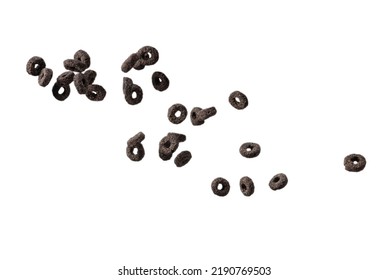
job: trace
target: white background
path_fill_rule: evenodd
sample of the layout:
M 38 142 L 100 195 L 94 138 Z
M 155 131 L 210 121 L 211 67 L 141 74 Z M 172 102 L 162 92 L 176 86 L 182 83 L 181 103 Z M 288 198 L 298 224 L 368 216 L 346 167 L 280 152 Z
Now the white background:
M 0 109 L 1 130 L 0 147 L 0 279 L 167 279 L 172 277 L 119 277 L 116 270 L 123 266 L 201 268 L 209 273 L 200 277 L 173 277 L 179 279 L 254 279 L 262 277 L 248 276 L 217 277 L 209 275 L 212 266 L 272 266 L 272 275 L 261 279 L 389 279 L 388 175 L 389 137 L 387 131 L 389 78 L 389 5 L 387 1 L 341 1 L 328 1 L 111 1 L 84 3 L 80 1 L 5 1 L 0 5 L 1 47 L 2 51 Z M 103 102 L 92 102 L 73 89 L 67 101 L 59 102 L 50 94 L 53 82 L 46 88 L 39 87 L 36 78 L 26 74 L 25 64 L 34 55 L 43 57 L 56 76 L 65 71 L 61 63 L 79 49 L 85 49 L 91 56 L 91 68 L 97 72 L 96 83 L 106 87 L 107 95 Z M 172 161 L 164 162 L 158 157 L 158 141 L 169 132 L 183 132 L 188 138 L 177 151 L 190 150 L 194 158 L 185 167 L 177 168 Z M 188 119 L 178 126 L 167 121 L 167 109 L 177 101 L 189 108 L 215 106 L 219 112 L 202 126 L 193 127 Z M 160 54 L 160 62 L 141 71 L 120 72 L 121 62 L 144 45 L 156 46 Z M 146 156 L 141 162 L 131 162 L 125 155 L 126 141 L 139 131 L 144 131 Z M 123 76 L 129 76 L 144 89 L 144 99 L 139 105 L 131 106 L 125 102 L 121 89 Z M 367 165 L 363 172 L 351 173 L 344 170 L 343 158 L 350 153 L 361 153 L 367 158 Z M 223 176 L 231 183 L 231 191 L 224 199 L 213 195 L 210 186 L 213 178 Z M 240 90 L 249 97 L 249 106 L 243 111 L 234 110 L 227 101 L 233 90 Z M 259 143 L 263 150 L 257 158 L 247 159 L 240 156 L 238 147 L 247 140 Z M 170 88 L 164 92 L 156 92 L 150 83 L 153 71 L 163 71 L 170 78 Z M 280 171 L 288 175 L 289 183 L 285 189 L 275 192 L 267 186 L 271 177 Z M 244 198 L 239 189 L 239 178 L 250 175 L 256 186 L 254 196 Z

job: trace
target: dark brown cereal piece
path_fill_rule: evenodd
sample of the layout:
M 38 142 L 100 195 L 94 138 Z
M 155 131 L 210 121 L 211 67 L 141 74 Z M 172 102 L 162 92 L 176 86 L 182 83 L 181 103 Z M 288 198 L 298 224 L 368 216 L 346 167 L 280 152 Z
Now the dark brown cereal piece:
M 247 142 L 243 144 L 242 144 L 239 150 L 240 154 L 244 157 L 248 158 L 252 158 L 257 157 L 260 153 L 261 149 L 259 144 L 251 142 Z
M 91 84 L 93 84 L 97 75 L 97 73 L 93 70 L 86 70 L 83 74 L 84 76 L 87 81 L 88 85 Z
M 217 111 L 215 107 L 211 107 L 206 109 L 203 109 L 199 107 L 194 107 L 191 112 L 190 115 L 191 121 L 194 126 L 196 126 L 204 124 L 204 121 L 209 118 L 215 115 L 216 115 Z
M 192 156 L 190 152 L 188 151 L 181 151 L 176 157 L 174 161 L 174 162 L 177 167 L 181 167 L 185 165 L 191 160 Z
M 240 179 L 240 184 L 239 182 L 241 192 L 246 196 L 251 196 L 254 192 L 255 187 L 253 182 L 251 178 L 246 176 Z
M 63 64 L 65 69 L 70 71 L 81 72 L 82 72 L 87 69 L 87 68 L 86 64 L 78 60 L 72 59 L 68 59 L 63 62 Z
M 53 75 L 53 71 L 49 68 L 44 68 L 39 75 L 38 82 L 40 86 L 45 87 L 49 84 L 51 80 Z
M 142 132 L 137 133 L 135 136 L 134 136 L 130 138 L 127 142 L 128 147 L 129 146 L 132 146 L 138 143 L 141 143 L 145 138 L 145 134 Z
M 60 101 L 65 101 L 63 100 L 67 99 L 70 94 L 70 87 L 67 83 L 67 85 L 60 85 L 60 84 L 56 82 L 53 86 L 52 91 L 53 95 L 56 99 Z M 59 92 L 62 87 L 63 91 L 62 93 Z
M 61 85 L 68 85 L 72 83 L 74 78 L 74 73 L 71 71 L 65 71 L 57 77 L 57 83 Z
M 211 187 L 214 194 L 218 196 L 225 196 L 229 193 L 230 187 L 230 186 L 229 182 L 225 179 L 221 177 L 218 177 L 212 181 Z
M 134 136 L 130 138 L 127 142 L 127 147 L 126 151 L 127 155 L 130 159 L 134 161 L 138 161 L 142 160 L 145 154 L 144 148 L 142 144 L 140 143 L 145 139 L 145 135 L 143 132 L 139 132 Z
M 178 148 L 180 142 L 182 142 L 186 141 L 186 137 L 184 134 L 174 133 L 168 133 L 168 135 L 162 138 L 159 144 L 159 154 L 160 158 L 166 161 L 166 160 L 170 160 L 173 154 Z
M 137 53 L 133 53 L 124 61 L 121 67 L 121 70 L 125 73 L 129 72 L 135 65 L 139 60 L 140 58 L 138 54 Z
M 74 76 L 74 84 L 79 94 L 86 94 L 88 90 L 88 87 L 89 83 L 87 79 L 83 73 L 79 73 Z
M 235 91 L 231 93 L 229 97 L 229 103 L 235 108 L 239 110 L 245 109 L 248 105 L 248 100 L 246 96 L 246 95 L 239 91 Z
M 138 70 L 142 70 L 146 67 L 145 66 L 142 61 L 143 60 L 138 60 L 133 67 L 134 69 Z
M 171 159 L 173 155 L 173 149 L 174 149 L 171 141 L 169 137 L 168 136 L 164 136 L 159 143 L 159 151 L 158 149 L 159 156 L 161 159 L 166 161 Z M 174 145 L 176 146 L 175 149 L 179 148 L 178 147 L 178 144 Z
M 86 95 L 89 100 L 96 101 L 101 101 L 105 98 L 106 94 L 106 90 L 100 85 L 94 84 L 90 85 L 88 85 Z
M 366 164 L 366 160 L 365 157 L 359 154 L 350 154 L 344 158 L 344 166 L 347 171 L 353 172 L 357 172 L 361 171 L 365 168 Z
M 173 154 L 171 151 L 159 149 L 159 157 L 163 160 L 165 161 L 170 160 Z
M 169 134 L 168 132 L 168 136 L 175 140 L 175 141 L 180 143 L 181 142 L 185 142 L 186 140 L 186 135 L 183 134 L 170 132 Z
M 140 48 L 138 52 L 137 53 L 143 65 L 147 66 L 152 65 L 154 65 L 159 59 L 159 55 L 158 50 L 153 47 L 149 46 L 145 46 L 141 48 Z
M 135 105 L 138 104 L 142 101 L 143 97 L 143 91 L 141 87 L 139 85 L 133 84 L 131 79 L 129 78 L 124 78 L 123 81 L 123 94 L 124 92 L 126 102 L 131 105 Z
M 27 73 L 33 76 L 39 76 L 41 72 L 46 66 L 45 62 L 42 57 L 34 56 L 33 57 L 29 59 L 27 63 L 26 68 Z
M 179 124 L 185 120 L 187 116 L 187 110 L 185 106 L 181 104 L 178 103 L 173 105 L 168 109 L 168 120 L 174 124 Z M 179 114 L 177 117 L 176 114 L 179 113 Z
M 174 138 L 169 136 L 166 136 L 162 138 L 159 143 L 159 155 L 162 160 L 167 161 L 165 160 L 170 160 L 173 154 L 177 149 L 179 145 L 179 141 L 178 143 Z
M 85 64 L 85 68 L 84 70 L 90 67 L 91 62 L 89 54 L 86 51 L 82 50 L 78 50 L 74 55 L 74 59 L 80 61 L 84 64 Z
M 123 93 L 126 94 L 126 93 L 130 88 L 133 84 L 133 82 L 131 78 L 127 77 L 123 77 L 123 85 L 122 90 L 123 88 Z
M 204 122 L 204 120 L 200 119 L 200 113 L 202 109 L 203 108 L 198 107 L 194 107 L 191 111 L 190 115 L 191 121 L 193 125 L 202 125 Z
M 165 74 L 157 71 L 152 74 L 152 83 L 154 88 L 159 91 L 163 91 L 167 89 L 169 86 L 169 80 Z
M 137 144 L 131 146 L 127 146 L 126 151 L 128 158 L 133 161 L 138 161 L 142 160 L 145 154 L 145 151 L 143 146 L 141 143 L 137 143 Z
M 282 173 L 278 173 L 280 174 L 277 174 L 270 180 L 269 185 L 272 190 L 278 190 L 283 188 L 287 185 L 288 181 L 288 179 L 286 175 Z

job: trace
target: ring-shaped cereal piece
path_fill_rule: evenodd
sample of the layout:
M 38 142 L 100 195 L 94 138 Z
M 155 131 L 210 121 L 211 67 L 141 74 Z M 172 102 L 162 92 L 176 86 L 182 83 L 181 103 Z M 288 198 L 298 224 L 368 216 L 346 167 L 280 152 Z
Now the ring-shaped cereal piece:
M 100 85 L 94 84 L 90 85 L 88 85 L 88 89 L 86 95 L 89 100 L 94 101 L 101 101 L 105 98 L 106 94 L 106 90 Z
M 278 173 L 280 174 L 277 174 L 270 180 L 269 185 L 272 190 L 279 190 L 283 188 L 287 185 L 288 181 L 288 179 L 286 175 L 282 173 Z
M 61 85 L 56 82 L 53 86 L 52 91 L 53 95 L 57 100 L 62 101 L 63 101 L 69 97 L 70 93 L 70 86 L 68 85 Z M 63 88 L 63 92 L 61 93 L 59 92 L 61 88 Z
M 124 88 L 123 88 L 125 96 L 125 99 L 128 104 L 133 105 L 139 104 L 142 101 L 143 97 L 143 91 L 141 87 L 135 84 L 133 84 Z
M 133 161 L 138 161 L 142 160 L 145 154 L 145 151 L 143 145 L 140 143 L 136 143 L 135 145 L 127 146 L 126 151 L 128 158 Z
M 152 83 L 154 88 L 159 91 L 163 91 L 167 89 L 168 88 L 170 83 L 169 80 L 165 74 L 157 71 L 152 74 Z
M 26 68 L 27 73 L 33 76 L 39 76 L 41 72 L 46 66 L 46 64 L 42 57 L 34 56 L 33 57 L 29 59 L 27 63 Z
M 86 68 L 84 70 L 90 67 L 91 61 L 89 54 L 86 51 L 82 50 L 78 50 L 74 55 L 74 59 L 80 61 L 84 64 Z
M 239 182 L 241 192 L 246 196 L 251 196 L 254 192 L 255 187 L 253 182 L 251 178 L 246 176 L 240 179 L 240 184 Z
M 45 87 L 49 84 L 51 80 L 53 75 L 53 71 L 49 68 L 44 68 L 39 75 L 38 82 L 40 86 Z
M 225 179 L 221 177 L 218 177 L 212 181 L 211 187 L 214 194 L 218 196 L 225 196 L 229 193 L 230 187 L 230 186 L 229 182 Z
M 63 64 L 65 69 L 70 71 L 81 72 L 82 72 L 87 69 L 87 68 L 86 64 L 79 60 L 73 59 L 68 59 L 63 62 Z
M 239 150 L 240 154 L 244 157 L 248 158 L 252 158 L 257 157 L 260 153 L 261 149 L 259 144 L 251 142 L 247 142 L 243 144 L 242 144 Z
M 93 84 L 97 75 L 97 73 L 93 70 L 86 70 L 83 74 L 85 78 L 87 81 L 88 85 Z
M 183 151 L 179 153 L 174 160 L 174 162 L 177 167 L 181 167 L 185 165 L 191 160 L 192 156 L 190 152 L 188 151 Z
M 186 118 L 188 113 L 186 107 L 183 105 L 178 103 L 173 105 L 168 109 L 168 118 L 171 123 L 175 124 L 179 124 L 183 122 Z M 177 114 L 177 113 L 179 113 L 178 117 Z
M 140 48 L 138 52 L 137 53 L 139 57 L 142 62 L 142 64 L 146 66 L 153 65 L 159 60 L 159 54 L 156 48 L 149 46 L 145 46 L 141 48 Z
M 61 85 L 68 85 L 72 83 L 75 75 L 74 76 L 74 72 L 70 71 L 65 71 L 57 77 L 57 83 Z
M 239 110 L 245 109 L 248 105 L 248 100 L 246 95 L 239 91 L 235 91 L 231 93 L 229 97 L 229 103 L 235 108 Z
M 359 154 L 351 154 L 347 156 L 346 156 L 344 160 L 344 166 L 347 171 L 354 172 L 358 172 L 362 171 L 365 167 L 366 165 L 366 161 L 365 157 Z

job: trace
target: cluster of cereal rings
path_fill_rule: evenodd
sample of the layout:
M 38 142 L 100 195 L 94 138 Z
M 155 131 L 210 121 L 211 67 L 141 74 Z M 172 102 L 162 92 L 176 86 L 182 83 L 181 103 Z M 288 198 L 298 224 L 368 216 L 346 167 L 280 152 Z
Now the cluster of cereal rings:
M 159 59 L 159 53 L 157 49 L 151 46 L 144 46 L 135 53 L 133 53 L 122 63 L 121 70 L 125 73 L 129 72 L 131 69 L 140 70 L 144 69 L 146 65 L 147 66 L 153 65 L 157 63 Z M 142 88 L 138 85 L 133 83 L 132 79 L 125 77 L 123 79 L 123 92 L 126 102 L 131 105 L 137 105 L 142 101 L 143 97 L 143 92 Z M 157 71 L 152 74 L 152 83 L 154 88 L 159 91 L 165 91 L 169 86 L 169 80 L 165 74 L 161 72 Z
M 212 181 L 211 188 L 214 194 L 218 196 L 224 197 L 229 193 L 230 189 L 230 184 L 225 178 L 219 177 Z M 259 144 L 252 142 L 247 142 L 240 145 L 239 151 L 242 156 L 246 158 L 254 158 L 258 156 L 261 152 L 261 148 Z M 235 91 L 230 94 L 228 99 L 230 104 L 237 110 L 241 110 L 245 109 L 248 105 L 248 99 L 246 95 L 239 91 Z M 245 196 L 250 196 L 254 194 L 255 186 L 253 181 L 249 176 L 245 176 L 240 179 L 239 184 L 241 192 Z M 273 190 L 279 190 L 283 188 L 287 185 L 288 181 L 287 177 L 284 173 L 280 173 L 273 176 L 269 183 L 270 188 Z
M 106 95 L 106 90 L 101 85 L 93 84 L 97 75 L 95 71 L 91 70 L 87 70 L 90 66 L 91 62 L 89 54 L 83 50 L 79 50 L 74 54 L 73 59 L 66 59 L 63 63 L 65 69 L 68 70 L 58 76 L 53 86 L 52 91 L 53 95 L 57 100 L 62 101 L 66 100 L 69 96 L 71 91 L 70 84 L 74 82 L 75 87 L 79 94 L 85 94 L 88 99 L 94 101 L 100 101 L 104 99 Z M 28 60 L 26 68 L 27 73 L 33 76 L 39 76 L 38 81 L 39 85 L 46 87 L 50 82 L 54 73 L 50 68 L 46 68 L 45 62 L 43 58 L 35 56 Z M 77 74 L 73 73 L 77 71 Z
M 78 50 L 74 55 L 73 59 L 67 59 L 62 63 L 67 71 L 58 76 L 52 89 L 53 95 L 59 102 L 64 100 L 70 95 L 70 85 L 73 81 L 78 94 L 85 94 L 87 98 L 93 101 L 102 101 L 107 93 L 103 87 L 94 83 L 97 73 L 92 70 L 88 70 L 91 62 L 89 54 L 83 50 Z M 154 65 L 159 59 L 159 53 L 154 47 L 145 46 L 129 56 L 123 63 L 121 67 L 122 71 L 126 73 L 132 69 L 141 70 L 147 66 Z M 46 67 L 45 60 L 37 55 L 28 60 L 26 68 L 27 73 L 33 76 L 38 76 L 38 84 L 44 88 L 49 84 L 53 76 L 53 70 Z M 178 148 L 180 143 L 185 142 L 187 137 L 183 134 L 170 132 L 159 141 L 159 157 L 164 161 L 170 160 Z M 139 132 L 127 141 L 126 154 L 131 161 L 141 161 L 146 154 L 142 142 L 145 138 L 144 132 Z M 143 96 L 142 88 L 134 83 L 130 77 L 123 77 L 123 92 L 127 103 L 131 105 L 139 104 L 142 100 Z M 201 125 L 209 118 L 216 115 L 217 111 L 215 107 L 204 108 L 194 107 L 189 114 L 191 122 L 195 127 Z M 344 158 L 344 166 L 347 171 L 354 172 L 362 171 L 366 165 L 366 158 L 359 154 L 350 154 Z M 169 121 L 174 124 L 180 124 L 186 119 L 188 112 L 184 105 L 177 103 L 169 107 L 167 115 Z M 234 91 L 229 96 L 228 101 L 236 110 L 244 110 L 248 105 L 248 97 L 240 91 Z M 214 194 L 222 197 L 227 195 L 230 190 L 230 184 L 225 178 L 219 177 L 212 181 L 211 188 Z M 239 151 L 242 156 L 248 158 L 255 158 L 260 154 L 261 148 L 259 144 L 252 142 L 246 142 L 240 146 Z M 152 74 L 151 80 L 154 88 L 159 91 L 165 91 L 169 86 L 170 81 L 164 73 L 157 71 Z M 269 185 L 272 190 L 281 190 L 288 184 L 288 177 L 283 173 L 278 173 L 271 178 Z M 253 180 L 249 176 L 245 176 L 240 179 L 239 186 L 244 196 L 251 196 L 254 192 L 255 188 Z M 193 154 L 186 150 L 181 152 L 175 157 L 174 162 L 177 167 L 185 166 L 191 159 Z M 63 92 L 59 93 L 62 87 Z
M 218 196 L 225 196 L 229 193 L 230 189 L 230 184 L 225 178 L 219 177 L 212 181 L 211 186 L 213 193 Z M 251 196 L 254 192 L 255 188 L 253 180 L 249 176 L 245 176 L 240 179 L 239 185 L 241 192 L 246 196 Z M 272 179 L 270 180 L 269 185 L 272 190 L 279 190 L 285 187 L 288 183 L 288 179 L 286 175 L 282 173 L 274 175 Z
M 129 72 L 131 69 L 140 70 L 157 63 L 159 59 L 159 53 L 157 49 L 151 46 L 144 46 L 135 53 L 133 53 L 121 64 L 121 70 L 125 73 Z M 161 139 L 159 146 L 159 156 L 162 160 L 166 161 L 171 159 L 174 153 L 178 148 L 180 142 L 183 142 L 187 139 L 185 135 L 171 132 Z M 131 105 L 137 105 L 143 100 L 143 91 L 140 86 L 134 83 L 132 79 L 128 77 L 123 77 L 123 92 L 126 102 Z M 139 132 L 128 140 L 126 151 L 128 158 L 133 161 L 138 161 L 142 160 L 145 154 L 144 148 L 141 142 L 145 139 L 145 135 L 143 132 Z M 162 92 L 168 89 L 170 82 L 166 75 L 161 72 L 157 71 L 152 74 L 151 80 L 153 87 L 157 90 Z M 177 167 L 181 167 L 187 164 L 192 157 L 191 153 L 188 151 L 181 151 L 176 157 L 174 162 Z M 180 111 L 181 113 L 180 117 L 175 118 L 174 121 L 177 124 L 183 121 L 186 117 L 187 113 L 186 109 L 183 105 L 177 104 L 174 108 L 169 109 L 170 113 L 174 114 Z
M 121 70 L 125 73 L 129 72 L 131 69 L 140 70 L 157 63 L 159 59 L 159 53 L 156 48 L 149 46 L 144 46 L 135 53 L 133 53 L 121 64 Z M 159 157 L 164 161 L 170 160 L 175 152 L 178 148 L 180 143 L 186 141 L 186 136 L 178 133 L 170 132 L 160 140 L 159 147 Z M 143 98 L 143 91 L 141 87 L 134 83 L 132 79 L 128 77 L 124 77 L 122 90 L 127 103 L 131 105 L 139 104 Z M 136 144 L 140 146 L 145 137 L 142 131 L 138 133 L 127 141 L 127 147 L 126 151 L 128 158 L 134 161 L 141 161 L 145 152 L 143 146 L 136 148 Z M 192 124 L 196 126 L 204 124 L 205 120 L 215 115 L 217 112 L 215 107 L 203 109 L 199 107 L 195 107 L 190 113 L 190 117 Z M 168 120 L 174 124 L 180 124 L 186 119 L 188 112 L 184 105 L 177 103 L 171 106 L 168 110 Z M 159 91 L 165 91 L 169 86 L 170 81 L 164 73 L 157 71 L 153 73 L 151 78 L 153 87 Z M 174 162 L 177 167 L 181 167 L 185 165 L 191 160 L 192 156 L 190 151 L 185 150 L 179 153 L 175 158 Z M 136 137 L 141 133 L 144 137 Z M 137 155 L 141 152 L 141 156 Z

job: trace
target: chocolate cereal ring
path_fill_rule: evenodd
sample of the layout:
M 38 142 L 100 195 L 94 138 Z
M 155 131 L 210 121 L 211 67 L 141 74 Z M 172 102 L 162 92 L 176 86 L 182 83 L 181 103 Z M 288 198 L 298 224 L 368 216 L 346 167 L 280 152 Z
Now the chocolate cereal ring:
M 239 91 L 235 91 L 231 93 L 229 97 L 229 103 L 235 108 L 239 110 L 245 109 L 248 105 L 248 100 L 246 96 L 246 95 Z
M 138 54 L 137 53 L 133 53 L 124 61 L 121 67 L 121 70 L 125 73 L 129 72 L 135 65 L 139 60 L 140 58 Z
M 214 194 L 218 196 L 225 196 L 229 193 L 230 187 L 229 182 L 225 179 L 221 177 L 218 177 L 212 181 L 211 187 Z
M 287 185 L 288 181 L 288 179 L 286 175 L 282 173 L 278 173 L 280 174 L 277 174 L 270 180 L 269 185 L 272 190 L 278 190 L 283 188 Z
M 83 73 L 79 73 L 74 76 L 74 83 L 75 87 L 79 94 L 86 94 L 88 90 L 88 87 L 89 83 L 87 79 Z
M 251 178 L 250 178 L 246 176 L 240 179 L 240 184 L 239 182 L 241 192 L 246 196 L 251 196 L 254 192 L 254 188 L 255 190 L 254 184 Z
M 63 64 L 65 69 L 70 71 L 81 72 L 82 72 L 87 69 L 87 68 L 86 64 L 79 60 L 73 59 L 68 59 L 63 62 Z
M 347 171 L 353 172 L 357 172 L 361 171 L 365 168 L 366 164 L 366 160 L 365 157 L 359 154 L 350 154 L 344 158 L 344 166 Z
M 145 154 L 144 148 L 142 144 L 140 143 L 145 139 L 145 135 L 143 132 L 139 132 L 134 136 L 130 138 L 127 142 L 127 147 L 126 151 L 127 155 L 130 159 L 134 161 L 138 161 L 142 160 Z
M 203 109 L 199 107 L 194 107 L 191 112 L 190 115 L 191 121 L 194 126 L 196 126 L 204 124 L 205 120 L 215 115 L 216 115 L 217 111 L 215 107 L 211 107 L 206 109 Z
M 174 124 L 179 124 L 185 120 L 187 116 L 187 110 L 185 106 L 177 103 L 177 104 L 172 105 L 168 110 L 168 120 Z M 178 116 L 176 115 L 179 114 Z
M 159 155 L 161 159 L 165 161 L 170 160 L 173 154 L 177 149 L 179 145 L 179 142 L 178 142 L 173 138 L 169 136 L 166 136 L 162 138 L 159 143 Z
M 124 78 L 123 83 L 123 90 L 125 97 L 126 102 L 131 105 L 135 105 L 138 104 L 142 101 L 143 97 L 143 91 L 141 87 L 135 84 L 132 84 L 132 80 L 128 78 Z
M 33 57 L 29 59 L 27 63 L 26 68 L 27 73 L 33 76 L 39 76 L 41 72 L 46 66 L 45 62 L 42 57 L 34 56 Z
M 93 85 L 88 85 L 86 95 L 89 100 L 96 101 L 101 101 L 105 98 L 106 94 L 106 90 L 101 86 L 96 84 L 91 84 Z
M 44 68 L 39 75 L 38 82 L 40 86 L 45 87 L 49 84 L 51 80 L 53 75 L 53 71 L 49 68 Z
M 126 151 L 128 158 L 133 161 L 138 161 L 142 160 L 145 154 L 145 151 L 143 146 L 141 143 L 137 143 L 137 144 L 131 146 L 127 146 Z
M 167 161 L 165 160 L 170 160 L 173 154 L 178 148 L 180 142 L 182 142 L 186 141 L 186 137 L 184 134 L 174 133 L 168 133 L 168 135 L 162 138 L 160 142 L 159 143 L 159 155 L 162 160 Z
M 156 71 L 152 75 L 152 83 L 154 88 L 159 91 L 163 91 L 167 89 L 169 86 L 169 80 L 164 73 Z
M 82 50 L 78 50 L 74 55 L 74 59 L 79 61 L 86 65 L 84 70 L 90 67 L 91 62 L 89 54 L 86 51 Z
M 93 70 L 86 70 L 83 74 L 85 78 L 87 81 L 88 85 L 93 84 L 97 75 L 97 73 Z
M 259 144 L 251 142 L 247 142 L 247 143 L 242 144 L 239 150 L 240 154 L 244 157 L 248 158 L 252 158 L 257 157 L 260 153 L 261 149 Z
M 177 167 L 181 167 L 185 165 L 191 160 L 192 156 L 190 152 L 188 151 L 181 151 L 176 157 L 174 161 L 174 162 Z
M 57 83 L 61 85 L 68 85 L 72 83 L 74 78 L 74 73 L 71 71 L 68 71 L 64 72 L 57 77 Z
M 141 48 L 140 48 L 138 52 L 137 53 L 140 59 L 142 64 L 146 66 L 153 65 L 159 60 L 159 55 L 158 50 L 153 47 L 149 46 L 145 46 Z
M 67 83 L 67 85 L 60 85 L 60 84 L 56 82 L 53 86 L 52 91 L 53 95 L 57 100 L 62 101 L 63 101 L 69 97 L 70 93 L 70 87 Z M 61 94 L 60 91 L 62 87 L 63 91 Z

